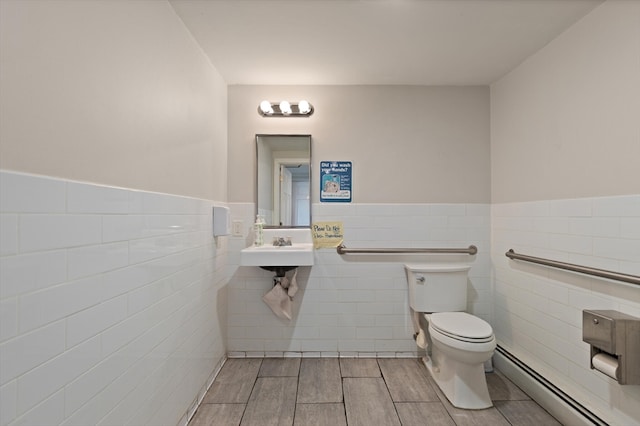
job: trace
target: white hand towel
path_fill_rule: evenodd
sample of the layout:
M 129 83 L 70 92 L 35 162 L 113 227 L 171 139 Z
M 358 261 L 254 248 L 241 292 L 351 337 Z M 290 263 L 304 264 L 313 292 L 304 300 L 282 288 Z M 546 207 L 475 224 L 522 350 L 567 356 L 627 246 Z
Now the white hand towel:
M 288 293 L 288 296 L 292 298 L 297 292 L 299 288 L 298 287 L 296 278 L 297 274 L 297 267 L 294 271 L 292 278 L 291 277 L 290 282 L 287 293 Z
M 283 289 L 287 289 L 290 285 L 290 280 L 285 276 L 280 279 L 280 285 L 281 285 Z
M 276 316 L 282 319 L 291 320 L 291 301 L 289 297 L 285 291 L 280 284 L 276 284 L 268 293 L 264 295 L 262 299 L 272 310 Z

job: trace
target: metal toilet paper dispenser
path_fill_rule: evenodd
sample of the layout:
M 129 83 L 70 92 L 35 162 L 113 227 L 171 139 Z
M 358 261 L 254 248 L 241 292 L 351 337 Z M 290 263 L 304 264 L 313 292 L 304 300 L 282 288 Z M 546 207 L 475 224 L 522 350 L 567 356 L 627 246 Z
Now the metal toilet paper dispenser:
M 590 368 L 595 369 L 624 385 L 640 385 L 640 319 L 614 310 L 583 310 L 583 341 L 590 345 Z

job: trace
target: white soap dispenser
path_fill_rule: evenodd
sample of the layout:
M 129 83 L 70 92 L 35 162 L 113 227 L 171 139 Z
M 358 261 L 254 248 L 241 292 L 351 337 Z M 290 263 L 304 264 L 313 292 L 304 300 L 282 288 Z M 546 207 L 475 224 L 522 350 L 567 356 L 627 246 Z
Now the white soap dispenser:
M 260 246 L 264 245 L 264 235 L 263 233 L 264 219 L 262 219 L 261 215 L 257 215 L 256 217 L 256 221 L 254 224 L 254 245 L 256 246 Z

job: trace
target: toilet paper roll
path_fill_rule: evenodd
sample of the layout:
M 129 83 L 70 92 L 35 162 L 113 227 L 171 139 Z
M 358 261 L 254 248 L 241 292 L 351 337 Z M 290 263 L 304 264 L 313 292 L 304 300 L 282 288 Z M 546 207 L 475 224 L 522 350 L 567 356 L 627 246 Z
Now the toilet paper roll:
M 593 368 L 614 379 L 618 380 L 618 376 L 619 364 L 618 360 L 614 357 L 603 353 L 597 353 L 592 359 Z

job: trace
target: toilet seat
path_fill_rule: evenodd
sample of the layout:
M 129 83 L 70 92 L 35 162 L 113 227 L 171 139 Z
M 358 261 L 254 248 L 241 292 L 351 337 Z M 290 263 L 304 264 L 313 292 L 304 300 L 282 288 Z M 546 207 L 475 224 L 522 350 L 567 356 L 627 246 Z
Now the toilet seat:
M 473 343 L 486 343 L 494 340 L 494 335 L 491 326 L 485 321 L 479 318 L 464 312 L 442 312 L 430 314 L 429 325 L 438 332 L 448 337 L 462 342 Z

